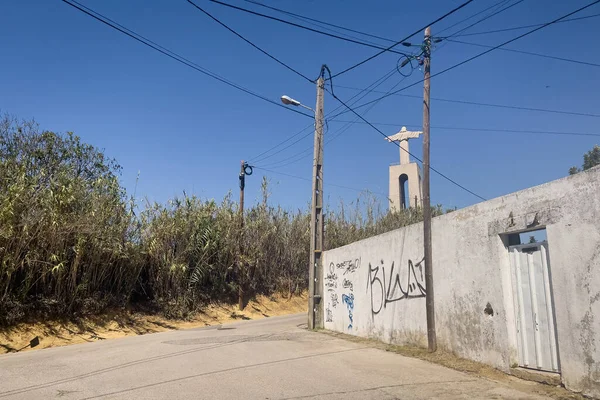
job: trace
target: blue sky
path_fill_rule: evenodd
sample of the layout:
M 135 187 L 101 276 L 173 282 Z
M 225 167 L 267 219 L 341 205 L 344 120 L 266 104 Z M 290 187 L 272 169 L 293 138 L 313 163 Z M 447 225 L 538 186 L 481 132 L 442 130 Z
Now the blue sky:
M 0 32 L 4 57 L 0 77 L 0 110 L 25 119 L 35 118 L 43 128 L 61 132 L 72 131 L 118 160 L 123 167 L 122 183 L 132 193 L 140 170 L 137 196 L 161 202 L 184 191 L 206 198 L 220 199 L 231 189 L 236 199 L 239 160 L 252 158 L 310 124 L 311 120 L 257 99 L 203 75 L 160 54 L 98 22 L 58 0 L 23 0 L 2 4 Z M 491 198 L 565 176 L 570 166 L 582 163 L 582 154 L 600 141 L 599 137 L 542 135 L 438 129 L 444 127 L 538 130 L 599 133 L 598 118 L 485 107 L 431 101 L 432 166 L 484 197 Z M 274 100 L 285 93 L 314 108 L 315 87 L 263 55 L 182 0 L 80 0 L 85 5 L 234 82 Z M 432 97 L 580 112 L 597 113 L 600 108 L 600 68 L 499 51 L 495 51 L 432 80 Z M 216 5 L 205 0 L 195 0 L 200 5 L 257 44 L 310 77 L 317 77 L 321 64 L 326 63 L 334 74 L 377 51 L 321 36 Z M 336 0 L 309 1 L 263 0 L 267 4 L 293 12 L 386 37 L 399 39 L 463 2 L 454 0 L 424 2 Z M 354 124 L 325 147 L 325 191 L 330 204 L 355 200 L 358 192 L 328 185 L 333 184 L 387 193 L 389 163 L 398 162 L 398 150 L 365 124 Z M 600 55 L 593 39 L 599 37 L 598 17 L 550 26 L 506 47 L 600 64 Z M 557 2 L 527 0 L 469 30 L 465 33 L 547 22 L 590 2 L 584 1 Z M 310 182 L 258 170 L 247 180 L 247 200 L 258 200 L 261 175 L 266 174 L 271 181 L 272 202 L 290 208 L 305 207 L 310 197 Z M 402 125 L 422 124 L 421 101 L 417 98 L 390 96 L 366 114 L 367 120 L 398 125 L 379 127 L 387 134 L 396 133 Z M 339 98 L 348 99 L 357 92 L 336 86 L 365 87 L 395 67 L 398 55 L 386 54 L 334 80 L 334 89 Z M 282 173 L 311 178 L 311 156 L 298 159 L 297 154 L 313 145 L 311 135 L 284 151 L 256 163 Z M 432 174 L 432 202 L 463 208 L 480 200 Z M 448 42 L 433 53 L 432 73 L 439 71 L 484 50 Z M 434 33 L 497 2 L 489 0 L 478 0 L 432 28 Z M 527 30 L 459 38 L 466 41 L 496 45 Z M 333 137 L 343 124 L 330 120 L 326 138 Z M 386 90 L 403 78 L 397 73 L 377 89 Z M 264 12 L 269 11 L 240 0 L 230 0 L 234 4 Z M 329 94 L 325 99 L 326 113 L 339 105 Z M 423 77 L 417 69 L 403 83 L 412 83 Z M 421 140 L 411 142 L 411 151 L 421 156 Z M 421 96 L 421 84 L 402 93 Z M 588 9 L 577 16 L 600 13 L 600 5 Z M 468 22 L 444 32 L 451 33 Z M 421 33 L 412 42 L 420 42 Z

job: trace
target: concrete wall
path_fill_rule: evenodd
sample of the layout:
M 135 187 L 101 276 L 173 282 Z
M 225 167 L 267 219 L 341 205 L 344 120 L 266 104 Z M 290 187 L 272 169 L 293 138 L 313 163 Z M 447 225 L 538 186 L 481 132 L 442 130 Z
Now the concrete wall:
M 454 352 L 459 356 L 485 363 L 506 371 L 518 362 L 515 312 L 513 303 L 507 234 L 546 227 L 549 246 L 551 281 L 554 297 L 559 359 L 563 383 L 569 389 L 600 398 L 600 249 L 600 167 L 591 170 L 485 202 L 435 218 L 433 222 L 433 267 L 438 345 Z M 326 329 L 377 339 L 390 343 L 426 345 L 425 295 L 422 224 L 417 224 L 324 252 L 323 305 Z M 491 316 L 488 304 L 494 310 Z

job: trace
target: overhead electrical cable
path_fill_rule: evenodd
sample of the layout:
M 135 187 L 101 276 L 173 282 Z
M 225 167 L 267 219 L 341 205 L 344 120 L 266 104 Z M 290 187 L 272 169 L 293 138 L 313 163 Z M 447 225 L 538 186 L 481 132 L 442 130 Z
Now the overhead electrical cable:
M 559 110 L 530 107 L 512 105 L 488 103 L 445 98 L 431 97 L 431 100 L 458 104 L 473 105 L 488 107 L 509 109 L 550 113 L 568 115 L 592 117 L 600 118 L 600 114 Z M 422 96 L 399 93 L 394 93 L 393 96 L 407 97 L 409 98 L 422 99 Z M 336 85 L 337 88 L 340 88 L 352 90 L 361 90 L 361 89 L 348 86 Z M 370 92 L 375 93 L 387 94 L 389 92 L 374 90 L 370 90 Z M 361 107 L 371 104 L 370 103 L 364 103 L 354 108 L 363 108 Z M 340 113 L 330 119 L 335 121 L 335 117 L 344 113 Z M 382 99 L 381 98 L 375 100 Z
M 235 83 L 203 67 L 168 49 L 121 25 L 83 5 L 74 0 L 61 0 L 65 3 L 73 7 L 104 24 L 153 49 L 164 55 L 214 79 L 248 94 L 252 96 L 292 112 L 302 115 L 306 117 L 313 118 L 313 116 L 298 110 L 288 108 L 281 104 L 242 86 Z
M 264 18 L 276 21 L 292 26 L 309 31 L 341 40 L 356 44 L 381 50 L 384 52 L 388 51 L 396 54 L 405 55 L 407 53 L 384 47 L 338 35 L 329 33 L 279 18 L 230 4 L 217 0 L 208 0 L 217 4 Z
M 552 21 L 548 22 L 543 25 L 518 36 L 492 47 L 487 50 L 451 66 L 439 72 L 435 73 L 430 76 L 430 79 L 445 73 L 474 60 L 480 57 L 529 35 L 546 27 L 556 23 L 561 20 L 584 10 L 600 2 L 600 0 L 596 0 L 567 14 Z M 384 95 L 379 98 L 367 102 L 355 107 L 356 108 L 360 108 L 381 99 L 394 95 L 423 82 L 424 78 L 420 80 L 395 91 Z
M 494 8 L 503 6 L 505 4 L 511 0 L 501 0 L 489 6 L 484 9 L 465 18 L 445 28 L 444 28 L 437 33 L 440 33 L 449 30 L 456 26 L 461 24 L 489 10 Z
M 519 26 L 513 27 L 493 30 L 477 32 L 469 33 L 464 33 L 456 35 L 451 35 L 454 37 L 477 36 L 480 35 L 485 35 L 510 31 L 519 30 L 537 27 L 544 25 L 542 24 L 533 24 L 529 25 Z M 556 23 L 562 23 L 582 20 L 599 17 L 600 14 L 594 14 L 592 15 L 574 18 L 564 19 Z
M 293 138 L 298 136 L 310 128 L 314 128 L 314 124 L 310 124 L 295 134 L 281 142 L 264 151 L 258 155 L 248 160 L 256 163 L 257 162 L 261 162 L 276 155 L 289 148 L 303 139 L 313 134 L 312 130 L 308 132 L 300 138 L 291 144 L 273 154 L 263 157 L 265 155 L 293 139 Z M 361 90 L 350 99 L 351 100 L 359 96 L 364 92 L 369 90 L 371 88 L 375 88 L 379 86 L 396 73 L 396 67 L 375 81 L 365 88 Z M 324 117 L 328 119 L 329 114 L 333 113 L 341 109 L 342 105 L 340 105 L 330 112 Z M 362 95 L 357 101 L 365 97 Z
M 309 78 L 305 75 L 300 72 L 284 62 L 280 60 L 249 40 L 239 33 L 215 17 L 207 11 L 190 0 L 187 0 L 190 4 L 216 22 L 223 27 L 228 30 L 241 39 L 265 55 L 286 68 L 311 83 L 315 83 L 315 80 Z
M 387 138 L 388 136 L 378 128 L 367 120 L 364 117 L 349 106 L 332 92 L 329 92 L 332 96 L 349 110 L 355 115 L 384 137 Z M 481 196 L 457 182 L 432 166 L 430 166 L 430 170 L 434 172 L 443 178 L 460 188 L 484 201 L 487 200 Z M 423 162 L 421 159 L 399 145 L 399 143 L 394 141 L 393 143 L 411 156 L 416 160 L 422 163 Z
M 423 31 L 428 27 L 433 25 L 443 20 L 461 9 L 469 4 L 475 0 L 468 0 L 435 20 L 431 22 L 420 28 L 404 38 L 394 43 L 388 47 L 373 55 L 337 73 L 329 78 L 334 78 L 350 71 L 354 69 L 379 56 L 387 51 L 390 51 L 394 47 L 401 44 L 409 39 L 413 36 Z M 210 0 L 215 1 L 217 0 Z
M 253 166 L 253 168 L 260 170 L 293 178 L 306 181 L 311 181 L 311 179 L 282 172 L 256 166 Z M 368 189 L 362 189 L 341 185 L 330 183 L 327 184 L 330 186 L 361 192 L 365 192 L 380 195 L 388 198 L 388 194 L 377 192 L 372 191 Z
M 509 9 L 523 2 L 525 0 L 519 0 L 515 2 L 490 14 L 461 29 L 450 35 L 447 37 L 452 37 L 473 27 Z
M 498 50 L 533 56 L 556 60 L 561 61 L 583 65 L 591 66 L 596 67 L 600 67 L 600 64 L 583 61 L 564 57 L 560 57 L 520 50 L 511 49 L 507 48 L 499 48 Z M 448 42 L 467 45 L 479 47 L 484 48 L 492 48 L 493 46 L 481 44 L 462 41 L 454 39 L 444 39 Z

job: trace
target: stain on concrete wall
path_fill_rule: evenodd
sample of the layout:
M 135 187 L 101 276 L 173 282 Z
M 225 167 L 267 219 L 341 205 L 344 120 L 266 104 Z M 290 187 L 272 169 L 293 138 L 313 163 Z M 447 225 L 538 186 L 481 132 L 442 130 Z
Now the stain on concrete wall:
M 518 349 L 507 234 L 545 227 L 547 231 L 559 359 L 563 383 L 569 389 L 600 397 L 600 224 L 600 167 L 582 173 L 475 205 L 434 219 L 432 233 L 437 335 L 439 345 L 461 356 L 491 365 L 507 371 L 518 359 Z M 422 230 L 422 224 L 416 224 L 324 253 L 325 328 L 399 344 L 426 344 L 425 293 Z

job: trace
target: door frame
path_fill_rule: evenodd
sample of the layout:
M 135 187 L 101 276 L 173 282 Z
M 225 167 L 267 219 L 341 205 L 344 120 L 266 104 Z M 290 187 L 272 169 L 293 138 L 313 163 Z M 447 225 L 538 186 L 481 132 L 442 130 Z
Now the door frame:
M 548 241 L 546 240 L 540 242 L 506 246 L 509 258 L 510 278 L 510 292 L 512 296 L 513 312 L 513 317 L 512 330 L 512 336 L 517 352 L 517 363 L 519 367 L 540 371 L 560 374 L 561 368 L 559 353 L 555 306 L 553 289 L 551 267 Z M 525 311 L 519 305 L 524 303 L 522 299 L 523 293 L 517 289 L 521 287 L 521 276 L 516 273 L 519 265 L 518 253 L 522 253 L 522 249 L 535 248 L 540 250 L 542 258 L 544 285 L 544 292 L 546 299 L 546 313 L 549 320 L 549 325 L 551 364 L 556 364 L 556 370 L 541 369 L 536 367 L 536 360 L 528 361 L 528 347 L 526 339 L 523 332 L 519 332 L 519 321 L 525 321 Z M 536 313 L 537 304 L 532 304 L 532 311 Z M 539 341 L 539 334 L 534 337 L 534 341 Z

